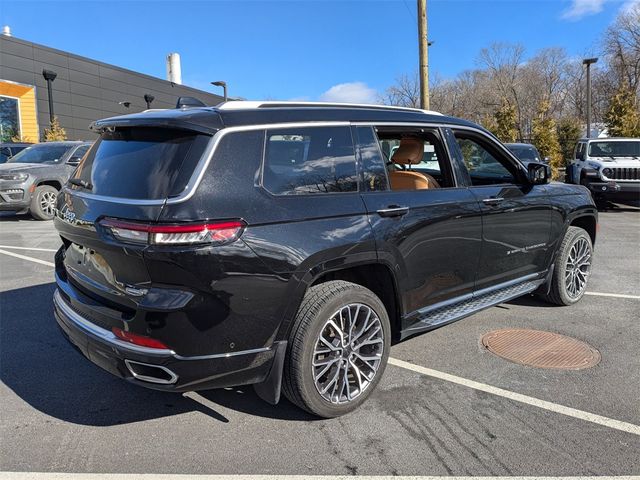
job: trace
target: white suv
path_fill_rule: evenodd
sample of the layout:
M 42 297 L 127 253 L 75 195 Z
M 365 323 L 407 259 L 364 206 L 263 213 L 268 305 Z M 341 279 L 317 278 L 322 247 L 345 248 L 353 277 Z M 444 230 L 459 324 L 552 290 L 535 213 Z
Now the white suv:
M 588 188 L 596 201 L 606 200 L 623 202 L 632 201 L 640 201 L 640 138 L 602 138 L 598 139 L 582 139 L 577 143 L 574 155 L 567 168 L 566 183 L 582 184 Z

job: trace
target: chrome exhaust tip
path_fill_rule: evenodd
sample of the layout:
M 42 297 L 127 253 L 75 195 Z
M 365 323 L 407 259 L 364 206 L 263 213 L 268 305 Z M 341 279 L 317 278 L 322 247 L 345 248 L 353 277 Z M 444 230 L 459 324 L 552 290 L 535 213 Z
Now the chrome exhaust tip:
M 176 383 L 178 376 L 171 370 L 163 366 L 148 364 L 126 359 L 124 361 L 127 368 L 133 377 L 137 380 L 151 383 L 168 385 Z

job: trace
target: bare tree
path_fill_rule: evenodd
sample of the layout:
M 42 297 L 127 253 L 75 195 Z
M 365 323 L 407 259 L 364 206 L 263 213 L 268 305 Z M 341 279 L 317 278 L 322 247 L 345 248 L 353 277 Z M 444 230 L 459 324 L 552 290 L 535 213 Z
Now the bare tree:
M 604 51 L 613 74 L 617 83 L 616 89 L 626 83 L 637 95 L 640 88 L 640 3 L 635 3 L 632 7 L 620 13 L 615 21 L 607 30 L 604 42 Z
M 383 104 L 390 105 L 416 108 L 420 108 L 420 90 L 417 72 L 412 75 L 402 75 L 396 79 L 396 83 L 386 89 L 384 93 L 378 97 L 379 102 Z

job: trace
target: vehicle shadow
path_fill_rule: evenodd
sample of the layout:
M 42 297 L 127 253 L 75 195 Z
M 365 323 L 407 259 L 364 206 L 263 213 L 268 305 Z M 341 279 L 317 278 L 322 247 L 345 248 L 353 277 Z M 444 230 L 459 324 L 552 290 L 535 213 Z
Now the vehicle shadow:
M 554 308 L 559 308 L 558 306 L 547 302 L 540 298 L 534 295 L 530 294 L 516 298 L 505 303 L 500 305 L 510 305 L 525 306 L 534 307 L 541 308 L 539 307 Z
M 53 283 L 0 292 L 0 380 L 21 399 L 39 411 L 63 421 L 90 426 L 107 426 L 131 423 L 198 411 L 219 422 L 228 423 L 230 419 L 220 413 L 221 407 L 253 415 L 277 419 L 296 420 L 309 420 L 314 419 L 284 399 L 277 407 L 270 405 L 258 398 L 251 386 L 184 394 L 160 392 L 139 387 L 109 374 L 87 360 L 67 342 L 59 330 L 52 312 L 52 297 L 55 287 Z
M 22 221 L 35 222 L 39 222 L 36 220 L 28 214 L 16 214 L 12 212 L 0 212 L 0 222 L 18 222 Z

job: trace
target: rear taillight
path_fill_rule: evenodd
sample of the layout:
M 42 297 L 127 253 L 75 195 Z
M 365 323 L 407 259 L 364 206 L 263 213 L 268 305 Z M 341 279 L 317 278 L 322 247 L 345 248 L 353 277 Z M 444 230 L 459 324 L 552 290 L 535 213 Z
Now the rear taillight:
M 243 221 L 237 220 L 214 222 L 179 224 L 146 224 L 119 220 L 107 218 L 100 221 L 100 225 L 108 229 L 115 238 L 123 241 L 146 244 L 165 245 L 214 244 L 222 244 L 231 242 L 237 239 L 241 234 L 246 225 Z
M 145 336 L 140 335 L 125 331 L 117 327 L 113 327 L 112 330 L 113 334 L 121 340 L 122 340 L 135 345 L 151 348 L 162 349 L 169 349 L 169 347 L 162 342 L 158 340 Z

